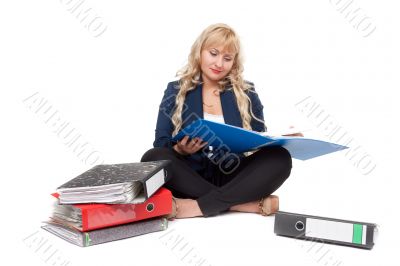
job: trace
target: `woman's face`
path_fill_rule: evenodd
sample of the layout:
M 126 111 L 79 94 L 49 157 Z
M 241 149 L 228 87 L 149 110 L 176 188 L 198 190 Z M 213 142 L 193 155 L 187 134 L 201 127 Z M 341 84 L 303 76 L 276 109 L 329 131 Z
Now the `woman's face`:
M 212 47 L 202 50 L 201 55 L 201 62 L 200 64 L 202 73 L 202 77 L 204 82 L 212 82 L 210 83 L 216 82 L 222 79 L 227 76 L 232 68 L 234 61 L 235 55 L 226 51 L 224 46 L 215 46 L 217 47 Z

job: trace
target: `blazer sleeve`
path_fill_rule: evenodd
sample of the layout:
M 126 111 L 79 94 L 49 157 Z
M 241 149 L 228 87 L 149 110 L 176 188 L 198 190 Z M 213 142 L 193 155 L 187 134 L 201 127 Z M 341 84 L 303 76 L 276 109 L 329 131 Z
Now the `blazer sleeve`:
M 177 86 L 178 82 L 170 82 L 167 87 L 168 88 L 164 91 L 164 95 L 159 107 L 157 122 L 155 132 L 155 140 L 153 144 L 154 147 L 163 147 L 172 148 L 173 144 L 171 140 L 172 138 L 173 126 L 172 121 L 172 117 L 175 107 L 175 103 L 176 95 L 178 91 Z
M 251 101 L 251 106 L 254 116 L 263 121 L 264 121 L 263 106 L 256 91 L 255 92 L 254 84 L 250 83 L 251 87 L 252 86 L 249 90 L 248 95 Z M 253 118 L 251 122 L 251 126 L 254 131 L 262 132 L 266 131 L 266 128 L 265 123 L 258 121 Z

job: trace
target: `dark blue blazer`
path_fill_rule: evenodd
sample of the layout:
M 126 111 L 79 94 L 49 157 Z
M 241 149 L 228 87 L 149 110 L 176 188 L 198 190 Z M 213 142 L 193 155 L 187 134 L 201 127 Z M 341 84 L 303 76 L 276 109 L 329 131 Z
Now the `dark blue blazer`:
M 164 93 L 164 96 L 160 105 L 155 133 L 154 147 L 166 147 L 171 149 L 176 143 L 172 142 L 172 134 L 174 129 L 171 118 L 175 109 L 175 102 L 176 96 L 179 90 L 179 81 L 174 81 L 169 83 Z M 202 84 L 198 84 L 195 89 L 188 92 L 186 96 L 182 114 L 183 128 L 199 118 L 203 118 Z M 220 95 L 221 104 L 225 123 L 242 128 L 242 121 L 234 93 L 232 87 L 228 85 L 224 91 Z M 190 167 L 195 170 L 206 179 L 212 178 L 216 171 L 215 165 L 210 164 L 207 156 L 201 151 L 191 155 L 185 156 Z M 259 119 L 264 120 L 263 111 L 263 106 L 251 82 L 251 89 L 246 92 L 251 101 L 251 107 L 254 115 Z M 261 132 L 266 130 L 264 124 L 252 118 L 251 124 L 252 130 Z

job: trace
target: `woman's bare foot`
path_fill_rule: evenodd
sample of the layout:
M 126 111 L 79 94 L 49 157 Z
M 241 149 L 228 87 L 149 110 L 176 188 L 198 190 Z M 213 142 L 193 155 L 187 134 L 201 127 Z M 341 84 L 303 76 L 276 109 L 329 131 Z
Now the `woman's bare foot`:
M 279 209 L 279 197 L 274 195 L 270 195 L 269 197 L 265 198 L 264 199 L 261 205 L 261 210 L 262 210 L 261 214 L 265 216 L 270 215 L 276 213 Z
M 279 200 L 278 196 L 272 195 L 264 199 L 261 205 L 262 212 L 261 213 L 260 206 L 260 201 L 255 201 L 241 204 L 233 206 L 229 209 L 232 211 L 245 212 L 256 213 L 260 213 L 264 215 L 270 215 L 276 213 L 279 209 Z
M 175 198 L 177 207 L 176 210 L 176 214 L 175 218 L 190 218 L 194 217 L 203 216 L 203 213 L 202 213 L 198 204 L 196 200 L 190 199 L 185 199 Z

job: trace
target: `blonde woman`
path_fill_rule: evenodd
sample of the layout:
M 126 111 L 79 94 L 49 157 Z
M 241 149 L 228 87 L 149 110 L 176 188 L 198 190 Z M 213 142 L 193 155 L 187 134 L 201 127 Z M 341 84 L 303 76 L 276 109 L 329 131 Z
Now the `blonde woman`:
M 290 174 L 292 165 L 291 156 L 284 148 L 278 147 L 261 149 L 247 156 L 243 154 L 224 154 L 224 151 L 214 149 L 198 138 L 190 139 L 186 136 L 180 141 L 176 143 L 171 140 L 179 131 L 197 119 L 201 118 L 261 132 L 266 130 L 263 119 L 263 106 L 252 83 L 244 81 L 242 76 L 243 68 L 241 55 L 242 53 L 238 36 L 232 28 L 224 24 L 215 24 L 206 28 L 192 45 L 187 64 L 177 75 L 180 79 L 169 83 L 160 106 L 155 133 L 154 148 L 143 154 L 142 161 L 163 160 L 172 160 L 165 187 L 171 190 L 174 196 L 171 218 L 185 218 L 201 216 L 208 217 L 228 211 L 250 212 L 268 215 L 275 213 L 279 207 L 278 197 L 271 194 L 283 184 Z M 237 159 L 235 164 L 223 165 L 232 155 Z

